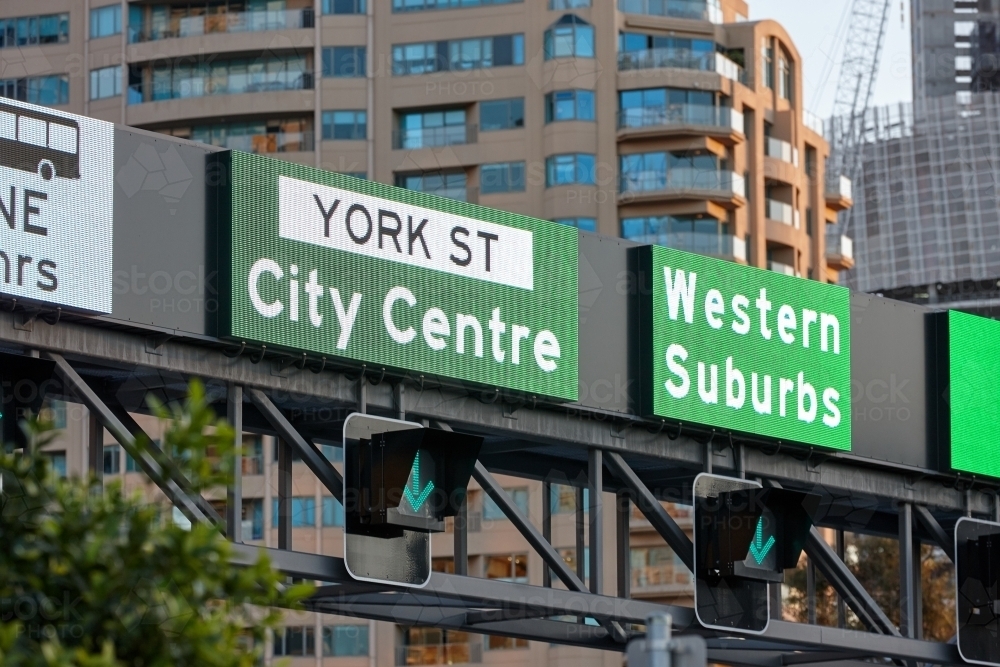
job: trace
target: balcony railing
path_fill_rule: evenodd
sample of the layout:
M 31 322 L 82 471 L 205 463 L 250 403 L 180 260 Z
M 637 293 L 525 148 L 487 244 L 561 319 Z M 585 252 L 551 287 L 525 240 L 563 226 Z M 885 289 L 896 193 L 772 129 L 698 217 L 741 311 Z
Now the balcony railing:
M 807 110 L 804 110 L 803 115 L 803 124 L 821 136 L 825 136 L 824 131 L 825 129 L 823 120 L 815 114 Z
M 421 645 L 402 646 L 396 648 L 396 665 L 400 667 L 432 665 L 478 664 L 482 662 L 482 644 L 456 643 L 455 644 Z
M 853 260 L 853 239 L 845 235 L 839 234 L 826 234 L 826 254 L 829 256 L 839 256 L 844 258 Z
M 717 0 L 645 0 L 619 0 L 618 5 L 619 11 L 627 13 L 710 21 L 716 24 L 723 23 L 721 8 Z
M 746 248 L 744 239 L 727 234 L 687 231 L 672 231 L 656 234 L 650 234 L 629 237 L 630 240 L 645 244 L 653 244 L 700 254 L 716 256 L 726 258 L 735 258 L 746 261 Z
M 622 71 L 667 68 L 675 68 L 715 72 L 734 81 L 745 82 L 745 72 L 741 67 L 721 54 L 715 53 L 697 54 L 685 49 L 665 47 L 623 52 L 618 55 L 618 70 Z
M 828 177 L 825 185 L 826 197 L 841 198 L 848 200 L 852 200 L 852 180 L 846 176 L 841 175 Z
M 794 267 L 780 262 L 768 260 L 768 269 L 774 272 L 794 277 L 798 275 L 794 268 Z
M 742 113 L 728 107 L 719 107 L 706 105 L 680 104 L 667 107 L 644 107 L 619 110 L 618 121 L 619 128 L 632 128 L 681 125 L 719 127 L 744 132 L 744 119 Z
M 311 8 L 299 9 L 251 11 L 247 12 L 226 12 L 211 14 L 188 16 L 173 20 L 153 21 L 130 31 L 130 41 L 135 42 L 155 41 L 165 39 L 192 37 L 220 33 L 237 33 L 306 28 L 314 28 L 314 14 Z
M 801 225 L 799 212 L 790 205 L 776 200 L 766 199 L 766 216 L 767 218 L 799 229 Z
M 640 567 L 633 567 L 631 571 L 632 587 L 635 590 L 670 587 L 682 589 L 688 589 L 692 583 L 690 573 L 684 568 L 675 568 L 672 564 L 664 565 Z
M 314 132 L 308 131 L 306 132 L 285 132 L 248 135 L 229 135 L 220 143 L 212 143 L 223 148 L 258 154 L 264 154 L 314 151 Z M 198 137 L 194 135 L 193 140 L 199 141 Z
M 469 125 L 456 125 L 430 128 L 408 129 L 402 128 L 394 131 L 393 138 L 393 148 L 398 149 L 416 149 L 477 143 L 477 125 Z
M 799 157 L 798 150 L 788 142 L 772 137 L 767 137 L 765 144 L 765 155 L 798 166 L 799 162 Z
M 745 196 L 745 182 L 741 175 L 726 171 L 713 171 L 688 168 L 678 168 L 665 171 L 640 172 L 622 175 L 620 184 L 621 192 L 628 193 L 666 191 L 713 190 L 732 193 L 739 196 Z
M 309 90 L 313 88 L 313 73 L 306 71 L 290 71 L 235 73 L 218 75 L 208 74 L 194 75 L 169 81 L 158 82 L 155 77 L 147 84 L 133 84 L 129 86 L 127 100 L 130 105 L 174 99 L 198 98 L 207 96 L 280 91 Z

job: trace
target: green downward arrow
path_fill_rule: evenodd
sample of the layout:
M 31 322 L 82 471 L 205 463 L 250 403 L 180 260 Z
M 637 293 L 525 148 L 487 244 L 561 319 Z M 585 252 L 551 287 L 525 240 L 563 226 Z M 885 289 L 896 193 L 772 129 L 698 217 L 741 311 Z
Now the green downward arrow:
M 420 452 L 418 450 L 411 469 L 412 483 L 412 490 L 408 485 L 404 490 L 404 496 L 411 506 L 414 511 L 419 511 L 420 507 L 424 504 L 434 488 L 434 481 L 429 481 L 422 491 L 420 488 Z
M 762 515 L 757 525 L 754 541 L 750 544 L 750 552 L 754 559 L 758 565 L 762 564 L 767 555 L 775 543 L 775 536 L 770 536 L 765 544 L 763 540 L 763 523 L 764 519 Z

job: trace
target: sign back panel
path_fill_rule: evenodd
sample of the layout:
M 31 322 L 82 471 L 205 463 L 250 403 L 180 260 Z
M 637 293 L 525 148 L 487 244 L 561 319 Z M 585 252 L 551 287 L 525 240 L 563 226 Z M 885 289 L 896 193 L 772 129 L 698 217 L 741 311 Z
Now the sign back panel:
M 0 295 L 99 313 L 112 312 L 113 159 L 114 124 L 4 98 L 0 102 Z
M 647 282 L 641 291 L 643 368 L 647 374 L 643 392 L 643 414 L 843 451 L 851 451 L 850 293 L 847 289 L 663 247 L 649 246 L 640 249 L 640 272 Z
M 249 154 L 231 152 L 220 158 L 231 160 L 231 191 L 222 197 L 231 217 L 230 237 L 222 242 L 223 257 L 232 256 L 224 272 L 229 299 L 221 326 L 229 337 L 569 401 L 578 396 L 578 231 L 562 225 Z

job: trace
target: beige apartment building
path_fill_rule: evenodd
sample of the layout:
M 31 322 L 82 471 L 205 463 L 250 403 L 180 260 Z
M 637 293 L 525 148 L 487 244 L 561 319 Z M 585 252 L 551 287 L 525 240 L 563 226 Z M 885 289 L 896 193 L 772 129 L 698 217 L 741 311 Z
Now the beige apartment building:
M 0 3 L 0 95 L 217 145 L 244 150 L 568 224 L 580 229 L 688 250 L 830 283 L 853 264 L 850 239 L 826 234 L 838 211 L 851 205 L 851 181 L 825 171 L 829 149 L 820 124 L 803 109 L 801 57 L 784 29 L 774 21 L 749 22 L 745 0 L 204 0 L 197 1 L 9 0 Z M 497 665 L 621 665 L 618 654 L 344 618 L 289 614 L 286 631 L 266 646 L 267 662 L 289 656 L 292 665 L 360 667 L 483 663 Z M 543 584 L 545 567 L 500 511 L 477 490 L 472 490 L 469 529 L 470 575 Z M 631 519 L 630 595 L 689 604 L 692 593 L 690 574 L 640 514 Z M 277 467 L 273 437 L 246 436 L 244 534 L 253 543 L 276 546 Z M 295 549 L 341 555 L 343 510 L 301 464 L 295 464 L 293 514 Z M 586 571 L 577 551 L 576 492 L 569 486 L 554 486 L 552 542 L 568 561 Z M 65 405 L 67 433 L 52 455 L 70 473 L 84 469 L 84 408 Z M 103 464 L 107 478 L 143 488 L 143 476 L 108 435 Z M 500 477 L 517 504 L 541 525 L 542 484 Z M 605 512 L 608 593 L 615 589 L 615 512 Z M 435 569 L 453 569 L 451 535 L 434 538 Z M 691 518 L 682 507 L 670 509 L 689 530 Z M 326 445 L 324 452 L 339 466 L 341 449 Z M 152 435 L 159 427 L 143 419 Z

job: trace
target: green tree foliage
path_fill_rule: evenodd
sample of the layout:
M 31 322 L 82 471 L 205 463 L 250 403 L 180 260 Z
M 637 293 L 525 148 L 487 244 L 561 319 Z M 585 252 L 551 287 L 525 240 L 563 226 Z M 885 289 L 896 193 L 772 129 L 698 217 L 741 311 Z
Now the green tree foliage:
M 845 560 L 859 581 L 897 627 L 900 621 L 900 584 L 898 543 L 893 539 L 862 535 L 853 535 L 848 538 Z M 955 634 L 955 595 L 952 563 L 942 551 L 926 544 L 921 546 L 922 625 L 924 638 L 947 642 Z M 808 615 L 806 560 L 803 556 L 800 567 L 786 572 L 788 591 L 783 612 L 786 619 L 806 623 Z M 818 625 L 837 626 L 837 597 L 833 587 L 817 572 L 816 585 L 816 614 Z M 847 627 L 864 630 L 862 622 L 847 608 Z
M 61 479 L 51 472 L 46 455 L 29 452 L 5 453 L 0 449 L 0 626 L 0 663 L 9 667 L 80 665 L 90 667 L 161 667 L 178 666 L 247 667 L 256 663 L 262 651 L 264 634 L 281 617 L 276 608 L 293 608 L 313 590 L 311 585 L 285 586 L 285 579 L 263 558 L 250 568 L 229 565 L 231 546 L 215 526 L 196 523 L 187 530 L 166 520 L 165 505 L 125 494 L 116 481 L 103 488 L 93 479 Z M 164 451 L 199 493 L 226 483 L 231 478 L 234 458 L 233 429 L 212 413 L 200 384 L 192 383 L 187 401 L 171 410 L 155 405 L 157 416 L 170 422 L 164 437 Z M 56 433 L 36 423 L 29 425 L 37 448 L 51 441 Z M 148 443 L 138 445 L 148 453 Z

